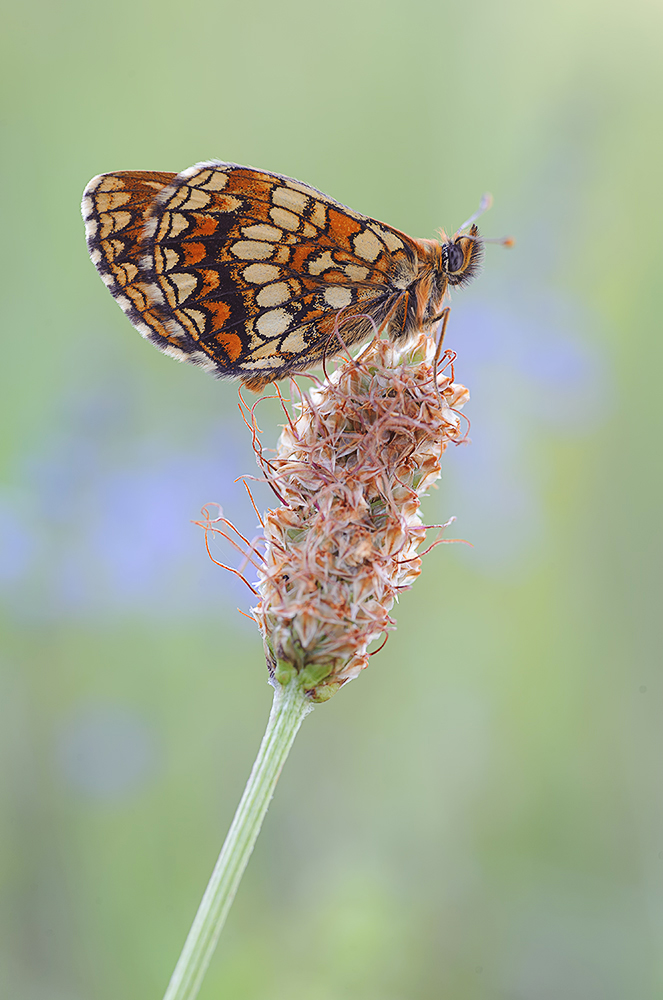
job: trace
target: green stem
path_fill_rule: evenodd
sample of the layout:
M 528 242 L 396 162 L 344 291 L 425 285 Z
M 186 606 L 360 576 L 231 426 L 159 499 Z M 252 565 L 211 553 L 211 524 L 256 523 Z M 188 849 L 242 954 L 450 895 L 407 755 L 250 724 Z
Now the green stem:
M 244 792 L 166 992 L 163 1000 L 194 1000 L 198 993 L 241 879 L 253 849 L 282 768 L 304 717 L 312 710 L 313 704 L 301 689 L 296 677 L 286 686 L 277 685 L 266 731 Z

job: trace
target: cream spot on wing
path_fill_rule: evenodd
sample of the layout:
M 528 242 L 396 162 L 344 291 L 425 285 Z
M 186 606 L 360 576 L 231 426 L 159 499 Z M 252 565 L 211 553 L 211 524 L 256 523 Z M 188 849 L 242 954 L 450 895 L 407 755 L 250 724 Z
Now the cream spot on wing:
M 170 270 L 179 264 L 179 254 L 175 251 L 171 249 L 167 249 L 164 251 L 165 263 L 165 270 Z
M 316 239 L 318 236 L 318 230 L 310 223 L 305 221 L 302 226 L 301 233 L 301 238 L 312 239 Z
M 116 284 L 116 280 L 113 274 L 109 273 L 110 272 L 106 272 L 101 274 L 102 280 L 107 287 L 112 288 Z
M 180 207 L 190 210 L 202 210 L 209 206 L 212 196 L 203 190 L 197 189 L 185 188 L 189 195 L 187 199 L 181 203 Z
M 107 263 L 112 263 L 119 252 L 121 252 L 124 248 L 124 242 L 117 240 L 105 240 L 102 245 L 102 246 Z
M 252 351 L 250 357 L 253 359 L 264 359 L 277 356 L 278 354 L 278 348 L 271 340 L 269 343 L 260 345 L 259 347 Z
M 184 328 L 194 339 L 198 340 L 204 328 L 205 322 L 205 317 L 196 310 L 191 310 L 183 308 L 177 310 L 178 319 Z M 202 322 L 199 324 L 189 313 L 202 317 Z
M 269 258 L 274 251 L 274 247 L 271 243 L 244 240 L 240 240 L 232 244 L 230 248 L 230 252 L 239 259 L 248 260 L 263 260 Z
M 283 360 L 280 354 L 276 354 L 273 347 L 259 349 L 250 356 L 257 360 L 249 361 L 242 361 L 241 369 L 253 369 L 262 370 L 266 368 L 277 368 L 283 366 Z M 269 351 L 270 353 L 266 356 L 262 356 L 261 352 Z
M 102 258 L 102 254 L 98 249 L 94 249 L 90 254 L 92 262 L 96 265 L 100 262 Z
M 98 228 L 98 224 L 95 218 L 88 218 L 86 221 L 86 233 L 87 237 L 91 239 L 96 235 Z
M 290 290 L 287 283 L 282 281 L 277 283 L 268 285 L 260 290 L 256 297 L 257 304 L 264 308 L 278 305 L 289 300 L 290 296 Z
M 188 227 L 188 221 L 185 216 L 179 213 L 167 213 L 164 214 L 163 221 L 160 228 L 160 234 L 163 236 L 167 235 L 171 237 L 177 236 L 180 232 Z
M 303 192 L 305 195 L 310 196 L 313 192 L 310 186 L 304 183 L 292 178 L 288 178 L 286 182 L 287 186 L 292 189 Z
M 131 222 L 132 217 L 131 213 L 119 211 L 111 214 L 107 213 L 101 214 L 99 219 L 101 226 L 101 230 L 100 235 L 103 240 L 107 236 L 124 228 Z
M 109 211 L 117 208 L 130 201 L 132 196 L 130 192 L 126 191 L 116 191 L 111 193 L 100 193 L 97 197 L 97 208 L 99 212 Z
M 122 266 L 126 278 L 126 282 L 130 282 L 134 280 L 138 273 L 138 267 L 132 263 L 128 262 Z
M 306 207 L 308 200 L 307 196 L 301 192 L 293 190 L 287 187 L 275 187 L 272 193 L 272 200 L 273 204 L 290 210 L 298 214 L 302 214 Z
M 273 257 L 274 262 L 281 264 L 288 264 L 290 259 L 290 250 L 287 246 L 279 245 L 276 250 Z
M 358 265 L 349 264 L 344 267 L 345 272 L 351 280 L 359 282 L 364 281 L 370 272 L 368 268 Z
M 169 275 L 169 280 L 177 287 L 178 303 L 185 301 L 188 296 L 197 288 L 197 280 L 194 274 L 180 272 L 175 272 Z
M 327 222 L 326 205 L 320 201 L 315 201 L 313 209 L 310 215 L 310 220 L 315 226 L 323 228 L 326 226 Z
M 337 266 L 333 259 L 330 251 L 326 251 L 312 259 L 308 264 L 308 270 L 311 275 L 319 275 L 324 271 L 331 268 L 336 268 Z
M 228 182 L 228 175 L 218 170 L 212 170 L 210 178 L 199 185 L 199 186 L 207 190 L 214 191 L 222 190 Z
M 279 241 L 283 234 L 281 229 L 265 224 L 258 224 L 242 228 L 242 234 L 249 239 L 275 241 Z
M 185 215 L 182 215 L 178 212 L 173 212 L 170 218 L 170 229 L 169 236 L 179 236 L 183 229 L 189 229 L 189 221 Z
M 202 334 L 205 328 L 206 317 L 201 311 L 189 308 L 186 308 L 181 311 L 186 314 L 195 325 L 198 332 Z
M 242 277 L 248 282 L 255 284 L 263 284 L 273 281 L 280 276 L 280 269 L 270 264 L 252 264 L 242 270 Z
M 324 291 L 324 296 L 325 302 L 329 305 L 335 308 L 341 308 L 350 304 L 353 298 L 351 290 L 342 286 L 332 286 Z
M 117 190 L 124 187 L 124 182 L 118 177 L 111 175 L 99 175 L 99 184 L 97 185 L 100 191 L 110 191 Z
M 181 206 L 186 199 L 189 193 L 189 189 L 187 185 L 182 185 L 176 189 L 164 203 L 168 208 L 172 210 Z
M 373 232 L 367 230 L 356 235 L 353 240 L 354 249 L 359 256 L 368 261 L 374 261 L 378 256 L 382 249 L 382 245 L 377 237 Z
M 405 248 L 403 242 L 395 233 L 388 229 L 374 225 L 374 230 L 378 233 L 390 251 L 394 251 Z
M 305 352 L 308 348 L 308 344 L 301 330 L 296 330 L 284 338 L 281 344 L 281 351 L 286 351 L 298 354 Z
M 292 316 L 284 309 L 273 309 L 259 316 L 256 321 L 256 327 L 259 334 L 266 337 L 275 337 L 285 332 L 291 324 Z
M 278 207 L 274 207 L 270 209 L 270 216 L 275 224 L 291 231 L 298 229 L 300 221 L 299 217 L 286 209 Z

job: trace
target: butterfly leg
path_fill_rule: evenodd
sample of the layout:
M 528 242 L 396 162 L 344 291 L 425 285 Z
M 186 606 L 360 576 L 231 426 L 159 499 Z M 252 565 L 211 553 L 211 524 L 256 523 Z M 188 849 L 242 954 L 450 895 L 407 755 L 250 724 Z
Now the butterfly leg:
M 447 306 L 437 315 L 433 318 L 431 325 L 435 324 L 437 322 L 442 321 L 440 330 L 438 334 L 436 350 L 433 362 L 435 369 L 439 360 L 450 313 L 450 306 Z
M 394 317 L 397 312 L 399 313 L 398 319 L 400 320 L 400 333 L 402 334 L 406 324 L 408 311 L 409 298 L 410 294 L 406 289 L 398 298 L 381 322 L 377 334 L 381 334 Z M 390 334 L 390 339 L 393 343 L 397 337 Z
M 438 365 L 450 313 L 450 307 L 447 306 L 434 318 L 433 323 L 437 322 L 441 320 L 441 324 L 437 339 L 436 351 L 433 360 L 433 372 L 434 384 L 439 403 L 441 409 L 443 405 L 438 383 Z
M 333 340 L 337 340 L 340 347 L 350 357 L 348 347 L 367 339 L 365 335 L 359 339 L 355 336 L 346 343 L 340 332 L 341 323 L 346 322 L 351 323 L 361 319 L 368 320 L 372 327 L 376 338 L 382 334 L 390 322 L 396 319 L 399 324 L 399 333 L 402 333 L 407 315 L 407 309 L 409 298 L 409 291 L 403 291 L 384 315 L 358 312 L 347 312 L 344 316 L 345 309 L 338 310 L 334 328 L 327 341 L 323 357 L 323 369 L 327 378 L 327 373 L 325 363 L 327 358 L 338 352 L 338 348 L 330 350 Z M 393 343 L 399 334 L 393 335 L 390 331 L 389 338 Z

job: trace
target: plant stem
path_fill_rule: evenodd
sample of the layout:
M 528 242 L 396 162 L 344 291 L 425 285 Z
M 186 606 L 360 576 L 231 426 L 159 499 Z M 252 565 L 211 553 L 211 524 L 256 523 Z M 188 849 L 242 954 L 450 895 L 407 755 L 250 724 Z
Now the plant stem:
M 304 694 L 296 676 L 287 686 L 276 685 L 272 707 L 266 731 L 245 789 L 163 1000 L 194 1000 L 198 993 L 221 931 L 253 849 L 282 768 L 304 717 L 313 709 L 313 702 Z

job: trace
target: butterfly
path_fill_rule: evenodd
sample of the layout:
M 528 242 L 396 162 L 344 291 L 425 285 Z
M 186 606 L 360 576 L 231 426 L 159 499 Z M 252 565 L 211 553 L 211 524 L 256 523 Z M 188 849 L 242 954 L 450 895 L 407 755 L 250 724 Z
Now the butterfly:
M 447 289 L 466 284 L 477 272 L 484 246 L 472 217 L 452 238 L 441 232 L 441 240 L 417 239 L 352 210 L 305 183 L 276 173 L 212 160 L 180 172 L 120 171 L 93 177 L 84 193 L 82 207 L 90 256 L 108 289 L 140 333 L 167 355 L 201 366 L 219 378 L 240 378 L 248 388 L 259 392 L 266 384 L 307 369 L 384 329 L 393 343 L 404 343 L 419 331 L 428 331 L 441 319 Z

